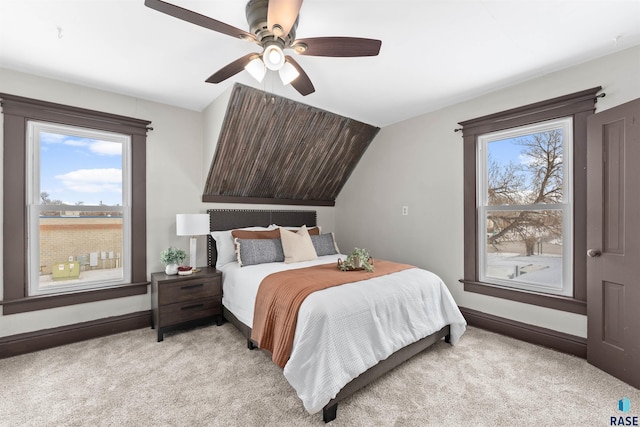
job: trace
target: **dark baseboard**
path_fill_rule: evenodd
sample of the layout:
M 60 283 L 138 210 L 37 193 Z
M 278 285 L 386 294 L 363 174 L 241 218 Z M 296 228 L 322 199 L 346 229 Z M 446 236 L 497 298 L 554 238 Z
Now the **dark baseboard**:
M 143 311 L 134 313 L 38 331 L 4 337 L 0 337 L 0 359 L 90 339 L 147 327 L 151 327 L 151 311 Z M 494 332 L 534 344 L 546 347 L 583 358 L 587 356 L 587 340 L 583 338 L 481 312 L 476 310 L 460 307 L 462 313 L 469 325 Z
M 85 322 L 4 337 L 0 337 L 0 359 L 14 356 L 90 339 L 147 327 L 151 327 L 151 311 L 149 310 Z
M 508 319 L 485 313 L 471 309 L 460 307 L 461 312 L 467 321 L 468 325 L 476 327 L 538 345 L 553 349 L 561 352 L 571 354 L 586 359 L 587 351 L 587 342 L 586 338 L 579 337 L 556 331 Z

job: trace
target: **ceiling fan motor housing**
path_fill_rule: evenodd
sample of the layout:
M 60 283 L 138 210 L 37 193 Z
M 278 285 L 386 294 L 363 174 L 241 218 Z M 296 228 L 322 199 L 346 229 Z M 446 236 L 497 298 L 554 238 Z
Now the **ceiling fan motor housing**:
M 251 33 L 255 35 L 258 41 L 261 46 L 264 42 L 271 41 L 281 41 L 282 45 L 281 48 L 289 47 L 295 39 L 295 34 L 299 19 L 298 16 L 288 34 L 284 37 L 275 35 L 272 31 L 269 30 L 267 23 L 269 0 L 251 0 L 247 3 L 246 10 L 246 17 Z

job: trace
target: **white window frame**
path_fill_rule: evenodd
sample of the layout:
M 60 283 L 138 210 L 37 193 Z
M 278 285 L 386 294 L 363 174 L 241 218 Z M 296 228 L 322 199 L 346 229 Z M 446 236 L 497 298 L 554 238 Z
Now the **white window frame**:
M 478 269 L 480 281 L 494 286 L 541 293 L 565 296 L 573 295 L 573 184 L 573 120 L 571 116 L 507 129 L 479 135 L 476 146 L 477 174 L 476 178 L 477 188 L 476 194 L 477 218 L 477 237 Z M 487 225 L 486 220 L 488 211 L 541 211 L 558 210 L 562 211 L 563 224 L 562 283 L 552 286 L 545 286 L 540 284 L 517 281 L 503 280 L 486 275 L 487 265 Z M 562 128 L 563 138 L 563 199 L 561 203 L 553 204 L 518 205 L 488 205 L 488 143 Z
M 131 208 L 131 187 L 132 183 L 131 166 L 131 139 L 130 135 L 54 123 L 33 120 L 29 120 L 27 124 L 26 183 L 27 217 L 27 242 L 28 258 L 27 263 L 28 296 L 66 293 L 105 288 L 126 284 L 131 282 Z M 83 206 L 82 211 L 113 211 L 121 214 L 123 226 L 122 257 L 122 277 L 113 279 L 98 279 L 94 280 L 86 279 L 74 284 L 48 284 L 45 289 L 40 289 L 40 212 L 44 210 L 73 210 L 78 207 L 63 205 L 41 205 L 40 172 L 40 132 L 47 132 L 118 143 L 122 143 L 122 206 Z

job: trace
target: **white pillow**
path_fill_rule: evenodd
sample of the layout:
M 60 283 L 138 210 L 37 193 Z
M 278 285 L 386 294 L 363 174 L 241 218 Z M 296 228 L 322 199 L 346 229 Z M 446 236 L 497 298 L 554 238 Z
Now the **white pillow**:
M 234 240 L 231 234 L 232 230 L 224 230 L 222 231 L 214 231 L 210 233 L 216 243 L 217 257 L 216 268 L 220 268 L 228 263 L 237 261 L 236 250 Z M 268 231 L 277 228 L 277 226 L 270 225 L 269 227 L 251 227 L 241 228 L 241 230 L 264 231 Z
M 307 229 L 306 226 L 302 226 L 297 232 L 290 231 L 280 226 L 280 232 L 282 245 L 285 259 L 284 263 L 292 263 L 312 260 L 317 259 L 317 254 Z

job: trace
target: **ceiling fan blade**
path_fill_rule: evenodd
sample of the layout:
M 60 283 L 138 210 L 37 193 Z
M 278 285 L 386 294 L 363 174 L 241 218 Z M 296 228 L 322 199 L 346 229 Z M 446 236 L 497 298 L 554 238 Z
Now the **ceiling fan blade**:
M 382 41 L 378 40 L 365 38 L 343 37 L 319 37 L 317 38 L 311 38 L 295 40 L 291 47 L 301 55 L 317 56 L 336 57 L 350 57 L 375 56 L 379 54 Z
M 209 77 L 206 81 L 208 83 L 220 83 L 228 78 L 233 76 L 243 70 L 246 65 L 253 59 L 260 56 L 256 53 L 251 53 L 239 58 L 225 66 Z
M 286 57 L 286 61 L 292 64 L 296 69 L 299 73 L 298 77 L 290 83 L 301 95 L 305 96 L 316 91 L 311 81 L 306 73 L 296 61 L 292 57 L 287 55 Z
M 234 37 L 257 42 L 256 37 L 252 34 L 240 29 L 198 13 L 192 11 L 160 0 L 145 0 L 145 6 L 171 16 L 200 26 L 224 34 Z
M 267 26 L 269 30 L 273 32 L 273 25 L 279 25 L 282 29 L 282 33 L 279 37 L 286 37 L 290 31 L 298 17 L 301 6 L 302 6 L 303 0 L 269 0 L 267 19 Z

